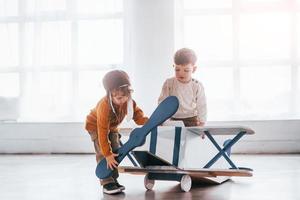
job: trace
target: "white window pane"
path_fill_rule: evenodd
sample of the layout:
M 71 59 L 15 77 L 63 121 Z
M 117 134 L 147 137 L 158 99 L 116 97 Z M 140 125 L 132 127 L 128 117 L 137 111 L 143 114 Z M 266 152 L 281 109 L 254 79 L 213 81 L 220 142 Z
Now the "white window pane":
M 71 59 L 71 23 L 62 21 L 63 22 L 55 22 L 33 23 L 25 23 L 25 44 L 26 48 L 25 55 L 25 65 L 58 65 L 69 64 Z
M 232 5 L 232 0 L 211 0 L 207 1 L 201 0 L 203 1 L 195 0 L 184 0 L 184 8 L 187 9 L 197 9 L 214 8 L 230 8 Z
M 196 79 L 197 79 L 204 84 L 205 84 L 205 90 L 207 94 L 208 97 L 216 99 L 225 99 L 229 98 L 233 96 L 233 69 L 228 67 L 210 67 L 212 68 L 206 67 L 199 67 L 196 71 L 194 75 Z M 219 89 L 222 88 L 221 90 Z
M 71 72 L 42 72 L 38 73 L 27 73 L 26 78 L 25 87 L 25 92 L 21 108 L 21 116 L 22 120 L 45 121 L 57 121 L 63 120 L 70 119 L 71 106 L 72 98 L 72 76 Z
M 58 11 L 65 10 L 66 8 L 66 1 L 64 0 L 26 0 L 26 4 L 25 11 L 26 13 L 31 15 L 45 13 L 45 12 Z
M 241 58 L 246 59 L 288 59 L 290 55 L 290 39 L 291 35 L 290 30 L 290 15 L 283 13 L 270 13 L 266 14 L 245 14 L 241 15 L 240 26 L 240 54 Z
M 79 22 L 79 45 L 78 49 L 79 53 L 79 63 L 84 64 L 111 64 L 122 63 L 123 59 L 123 21 L 117 19 L 109 20 L 82 21 Z
M 233 100 L 234 93 L 233 74 L 233 69 L 231 68 L 222 67 L 202 68 L 201 67 L 197 69 L 194 77 L 203 83 L 207 100 L 207 104 L 209 112 L 208 117 L 209 120 L 228 120 L 228 116 L 233 112 L 234 101 Z
M 289 111 L 291 88 L 291 71 L 289 66 L 274 66 L 270 67 L 245 67 L 240 69 L 241 71 L 241 100 L 242 98 L 241 108 L 240 112 L 243 112 L 248 118 L 253 119 L 274 119 L 283 118 L 289 115 Z
M 96 103 L 106 94 L 105 90 L 102 84 L 102 80 L 104 76 L 108 71 L 102 70 L 104 71 L 81 71 L 79 75 L 79 95 L 80 113 L 80 117 L 82 117 L 86 116 L 93 107 L 95 107 Z
M 17 16 L 18 14 L 18 0 L 0 0 L 0 17 L 11 16 Z
M 0 53 L 1 57 L 0 62 L 0 67 L 3 66 L 7 67 L 10 66 L 14 66 L 18 65 L 19 50 L 18 48 L 19 42 L 18 31 L 18 27 L 16 23 L 11 23 L 3 24 L 5 23 L 0 23 Z
M 80 13 L 91 14 L 100 14 L 111 13 L 122 12 L 123 10 L 123 0 L 78 0 L 78 10 Z
M 15 97 L 19 96 L 19 74 L 17 73 L 0 73 L 0 96 L 5 97 Z
M 231 15 L 218 15 L 216 16 L 195 16 L 185 17 L 185 23 L 184 42 L 185 46 L 189 47 L 193 49 L 197 52 L 199 61 L 206 60 L 217 60 L 232 59 L 232 20 Z

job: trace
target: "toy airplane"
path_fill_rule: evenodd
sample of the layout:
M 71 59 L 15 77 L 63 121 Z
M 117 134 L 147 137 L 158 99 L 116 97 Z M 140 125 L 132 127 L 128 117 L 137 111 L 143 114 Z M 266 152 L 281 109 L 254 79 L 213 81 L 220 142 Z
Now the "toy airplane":
M 193 182 L 216 184 L 220 184 L 232 177 L 236 176 L 241 177 L 251 177 L 253 174 L 253 169 L 242 167 L 237 167 L 231 159 L 229 155 L 228 151 L 243 135 L 254 134 L 254 131 L 246 127 L 234 126 L 208 126 L 203 128 L 195 127 L 184 127 L 188 133 L 185 134 L 195 134 L 200 136 L 203 132 L 205 134 L 211 143 L 215 146 L 218 151 L 216 155 L 212 156 L 211 160 L 203 166 L 195 166 L 192 168 L 186 168 L 178 167 L 178 163 L 180 147 L 180 140 L 176 139 L 180 137 L 182 127 L 175 127 L 175 138 L 173 152 L 173 159 L 172 163 L 165 160 L 155 154 L 157 137 L 156 131 L 151 132 L 150 151 L 131 151 L 140 166 L 134 163 L 135 167 L 127 166 L 122 166 L 118 167 L 119 173 L 128 173 L 140 175 L 145 175 L 144 182 L 145 189 L 152 189 L 154 186 L 155 180 L 171 180 L 180 182 L 181 189 L 186 192 L 190 190 Z M 224 136 L 229 135 L 234 135 L 233 139 L 227 140 L 222 149 L 217 143 L 213 136 L 220 136 L 220 135 Z M 222 156 L 230 166 L 230 168 L 211 168 Z
M 252 169 L 237 167 L 229 157 L 228 150 L 240 139 L 245 135 L 250 134 L 254 134 L 254 131 L 246 127 L 234 126 L 211 126 L 199 128 L 200 127 L 175 127 L 175 135 L 173 153 L 173 162 L 171 163 L 155 155 L 157 139 L 157 127 L 174 114 L 178 108 L 178 100 L 175 96 L 170 96 L 163 101 L 157 108 L 151 116 L 149 120 L 143 127 L 134 129 L 133 130 L 129 129 L 125 130 L 131 132 L 129 139 L 123 146 L 119 148 L 117 152 L 120 155 L 115 159 L 120 163 L 127 155 L 135 167 L 119 166 L 118 169 L 121 173 L 145 174 L 144 185 L 146 189 L 152 189 L 156 180 L 170 180 L 180 182 L 181 189 L 186 192 L 190 190 L 192 185 L 192 181 L 198 182 L 215 183 L 219 184 L 228 179 L 227 177 L 236 176 L 248 177 L 252 176 Z M 190 169 L 178 167 L 179 154 L 180 148 L 180 141 L 182 129 L 183 128 L 187 129 L 190 133 L 199 135 L 204 133 L 212 144 L 213 144 L 219 152 L 204 166 Z M 105 158 L 97 165 L 96 174 L 98 178 L 102 179 L 110 176 L 112 172 L 111 170 L 107 168 Z M 234 138 L 230 140 L 221 148 L 215 140 L 213 135 L 235 135 Z M 230 164 L 231 168 L 227 169 L 216 169 L 210 168 L 221 156 Z M 151 131 L 150 151 L 131 151 L 135 148 L 144 144 L 147 136 Z M 129 153 L 131 152 L 134 157 L 140 166 L 139 167 Z

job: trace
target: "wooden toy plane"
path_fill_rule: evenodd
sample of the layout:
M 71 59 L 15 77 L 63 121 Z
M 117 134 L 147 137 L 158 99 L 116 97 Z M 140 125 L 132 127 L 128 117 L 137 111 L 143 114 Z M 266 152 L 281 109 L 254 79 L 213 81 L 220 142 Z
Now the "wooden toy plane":
M 234 176 L 243 177 L 251 177 L 253 174 L 253 169 L 242 167 L 237 167 L 231 159 L 227 151 L 229 149 L 243 136 L 249 134 L 254 134 L 254 131 L 246 127 L 238 126 L 209 126 L 201 128 L 195 127 L 175 127 L 175 137 L 173 153 L 173 162 L 171 163 L 155 155 L 157 135 L 157 130 L 151 131 L 150 151 L 132 151 L 132 154 L 140 166 L 133 162 L 134 167 L 128 166 L 119 166 L 118 169 L 120 173 L 128 173 L 140 175 L 145 175 L 144 182 L 145 189 L 152 189 L 154 186 L 155 180 L 171 180 L 180 182 L 181 189 L 186 192 L 190 190 L 193 182 L 197 182 L 215 184 L 220 184 L 225 181 Z M 178 161 L 180 140 L 179 140 L 182 128 L 187 129 L 190 134 L 196 134 L 198 135 L 205 134 L 212 144 L 217 148 L 218 152 L 208 163 L 201 168 L 201 166 L 194 166 L 197 168 L 182 168 L 178 167 Z M 221 148 L 212 136 L 216 135 L 234 135 L 234 138 L 230 140 Z M 223 156 L 231 167 L 228 169 L 211 168 L 214 163 Z M 124 129 L 119 132 L 129 133 L 130 129 Z M 133 161 L 133 157 L 129 159 Z
M 182 127 L 175 127 L 175 135 L 173 153 L 173 161 L 171 163 L 155 155 L 157 139 L 157 127 L 172 116 L 177 110 L 179 105 L 178 98 L 171 96 L 165 99 L 156 109 L 151 116 L 146 124 L 140 128 L 122 130 L 119 132 L 130 131 L 130 136 L 128 141 L 116 151 L 119 155 L 116 159 L 119 164 L 127 155 L 135 167 L 129 167 L 119 166 L 118 169 L 120 172 L 137 174 L 146 174 L 144 181 L 145 189 L 152 189 L 154 185 L 155 180 L 166 180 L 179 181 L 182 190 L 187 192 L 191 189 L 192 181 L 198 181 L 212 183 L 221 183 L 220 179 L 216 179 L 216 177 L 245 176 L 247 177 L 252 176 L 252 169 L 237 167 L 230 158 L 227 151 L 240 139 L 247 134 L 254 134 L 254 131 L 248 128 L 236 126 L 224 127 L 216 127 L 218 126 L 198 128 L 200 127 L 184 127 L 189 130 L 192 134 L 200 134 L 204 133 L 216 148 L 218 152 L 205 166 L 191 169 L 181 168 L 178 167 L 179 154 L 180 150 L 180 142 Z M 96 170 L 97 177 L 101 179 L 111 176 L 112 170 L 107 167 L 106 159 L 102 159 L 98 164 Z M 229 141 L 221 148 L 212 136 L 214 135 L 235 135 L 234 138 Z M 231 167 L 230 169 L 214 169 L 210 168 L 220 157 L 224 157 Z M 151 132 L 150 151 L 133 151 L 133 149 L 144 144 L 147 136 Z M 130 151 L 138 163 L 138 165 L 134 160 L 130 154 Z

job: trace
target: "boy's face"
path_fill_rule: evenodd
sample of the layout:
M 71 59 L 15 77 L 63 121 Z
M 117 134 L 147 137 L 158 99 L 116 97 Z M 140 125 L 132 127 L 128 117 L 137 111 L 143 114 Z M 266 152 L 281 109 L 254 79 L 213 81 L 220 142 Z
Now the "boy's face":
M 117 90 L 113 90 L 111 93 L 113 103 L 116 105 L 120 106 L 127 102 L 129 98 L 130 97 L 126 96 L 124 92 Z
M 196 66 L 194 64 L 190 63 L 189 64 L 183 65 L 176 65 L 176 64 L 174 65 L 175 71 L 175 75 L 177 80 L 183 83 L 188 83 L 192 78 L 192 73 L 194 73 L 196 69 Z

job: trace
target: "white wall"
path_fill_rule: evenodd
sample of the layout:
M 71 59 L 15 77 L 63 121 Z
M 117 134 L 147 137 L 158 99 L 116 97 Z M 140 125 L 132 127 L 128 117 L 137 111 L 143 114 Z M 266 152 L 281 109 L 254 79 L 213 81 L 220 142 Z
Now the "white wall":
M 174 50 L 174 17 L 173 0 L 166 0 L 162 1 L 158 0 L 129 0 L 131 6 L 127 7 L 126 14 L 125 24 L 128 24 L 125 34 L 129 48 L 124 50 L 125 54 L 125 64 L 129 71 L 133 84 L 134 93 L 133 95 L 139 106 L 140 105 L 147 114 L 150 114 L 153 109 L 157 104 L 157 100 L 163 83 L 165 79 L 173 74 L 172 61 Z
M 84 129 L 84 123 L 0 123 L 0 153 L 89 153 L 93 152 L 93 147 L 88 134 Z M 256 133 L 253 135 L 247 135 L 233 148 L 233 152 L 238 153 L 300 153 L 300 124 L 299 120 L 288 120 L 284 121 L 254 121 L 232 122 L 211 122 L 211 124 L 233 124 L 251 127 Z

